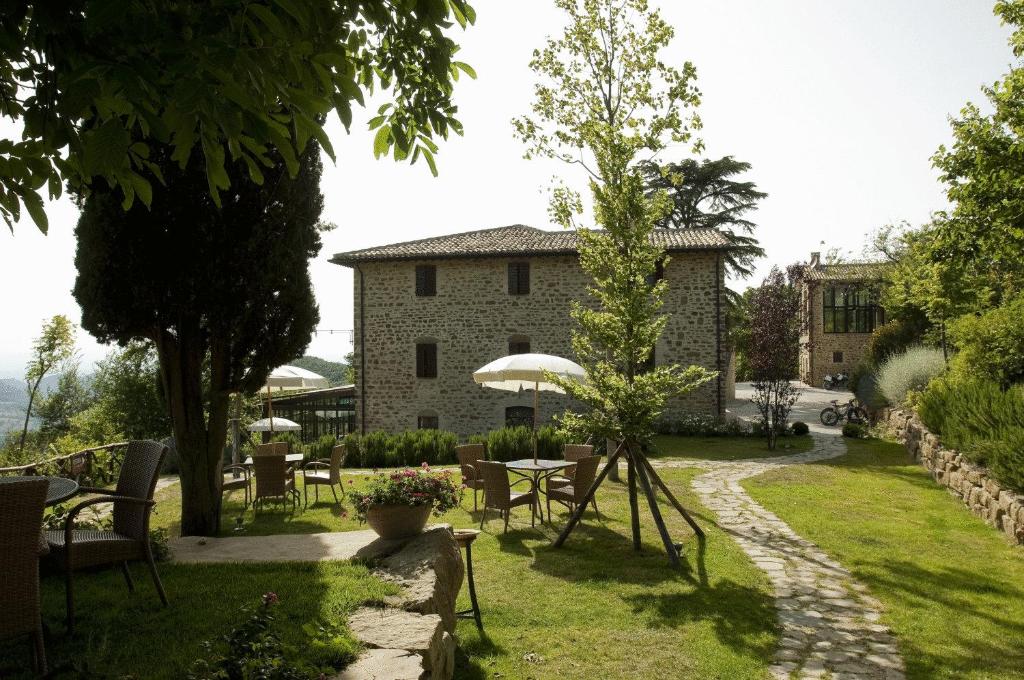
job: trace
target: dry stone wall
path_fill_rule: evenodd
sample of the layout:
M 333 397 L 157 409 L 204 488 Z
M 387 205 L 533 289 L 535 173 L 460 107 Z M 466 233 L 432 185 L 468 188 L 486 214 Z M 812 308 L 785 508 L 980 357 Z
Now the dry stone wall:
M 1004 488 L 988 476 L 987 470 L 968 461 L 957 451 L 943 447 L 939 437 L 929 431 L 915 414 L 901 410 L 882 410 L 880 417 L 889 430 L 930 473 L 934 480 L 945 487 L 955 496 L 961 499 L 972 512 L 1003 533 L 1014 543 L 1024 544 L 1024 497 Z
M 439 427 L 465 437 L 503 426 L 508 406 L 533 406 L 533 393 L 516 394 L 480 387 L 471 380 L 473 371 L 508 352 L 510 340 L 529 339 L 531 352 L 573 357 L 570 312 L 573 301 L 589 302 L 588 279 L 575 256 L 545 256 L 528 258 L 477 258 L 360 263 L 354 276 L 357 427 L 365 414 L 365 429 L 396 432 L 416 428 L 419 416 L 437 416 Z M 723 328 L 724 272 L 717 252 L 674 253 L 664 272 L 669 285 L 664 308 L 671 318 L 656 348 L 657 363 L 697 364 L 713 370 L 726 359 L 717 333 Z M 669 414 L 683 410 L 715 415 L 723 402 L 725 376 L 671 403 Z M 416 378 L 416 343 L 436 342 L 438 378 Z M 530 261 L 530 294 L 508 295 L 507 263 Z M 436 265 L 436 296 L 415 296 L 415 269 L 420 264 Z M 553 393 L 542 393 L 539 421 L 543 424 L 571 405 L 567 397 Z M 361 374 L 365 354 L 365 375 Z

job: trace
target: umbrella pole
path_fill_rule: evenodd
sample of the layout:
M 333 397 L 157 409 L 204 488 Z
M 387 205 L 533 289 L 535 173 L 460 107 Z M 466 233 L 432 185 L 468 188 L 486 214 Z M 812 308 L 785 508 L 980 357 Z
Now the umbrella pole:
M 538 454 L 537 422 L 539 415 L 539 382 L 535 382 L 533 419 L 533 444 L 534 464 L 537 464 Z
M 272 399 L 269 380 L 267 386 L 268 406 L 268 412 L 270 427 L 270 433 L 272 438 L 274 431 L 274 423 L 273 416 Z

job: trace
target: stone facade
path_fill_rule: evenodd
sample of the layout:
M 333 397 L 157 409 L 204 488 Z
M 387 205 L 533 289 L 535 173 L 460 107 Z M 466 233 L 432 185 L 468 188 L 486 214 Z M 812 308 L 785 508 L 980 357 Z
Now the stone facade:
M 569 315 L 573 300 L 588 302 L 588 279 L 575 255 L 553 255 L 412 259 L 360 262 L 353 264 L 355 309 L 356 423 L 365 431 L 384 430 L 393 432 L 417 428 L 418 416 L 437 416 L 439 427 L 464 437 L 504 426 L 508 406 L 533 407 L 533 393 L 514 394 L 481 387 L 473 382 L 472 372 L 489 362 L 509 353 L 509 342 L 528 340 L 531 352 L 573 357 L 571 334 L 574 324 Z M 723 368 L 721 377 L 671 404 L 667 416 L 682 410 L 717 415 L 724 407 L 725 374 L 724 319 L 724 267 L 719 249 L 673 253 L 663 272 L 668 284 L 664 310 L 671 318 L 655 350 L 657 363 L 696 364 L 714 370 Z M 416 343 L 433 341 L 437 346 L 437 378 L 416 377 Z M 507 267 L 510 262 L 530 262 L 530 293 L 510 296 L 507 287 Z M 436 265 L 436 296 L 416 296 L 415 287 L 416 265 Z M 539 422 L 546 423 L 570 405 L 567 397 L 547 392 L 541 394 Z
M 935 481 L 944 486 L 976 515 L 1001 532 L 1010 540 L 1019 544 L 1024 544 L 1024 497 L 1005 488 L 989 477 L 986 469 L 971 463 L 955 450 L 944 448 L 939 438 L 928 430 L 914 413 L 894 409 L 881 411 L 880 420 L 886 424 L 891 434 L 907 447 L 908 452 L 928 470 Z
M 811 259 L 798 283 L 801 300 L 801 329 L 799 363 L 799 380 L 816 387 L 822 386 L 825 376 L 842 372 L 848 375 L 864 358 L 872 337 L 871 332 L 826 332 L 824 320 L 824 292 L 828 286 L 873 284 L 879 281 L 882 266 L 875 263 L 852 263 L 837 265 L 824 265 L 820 263 L 820 253 L 811 253 Z

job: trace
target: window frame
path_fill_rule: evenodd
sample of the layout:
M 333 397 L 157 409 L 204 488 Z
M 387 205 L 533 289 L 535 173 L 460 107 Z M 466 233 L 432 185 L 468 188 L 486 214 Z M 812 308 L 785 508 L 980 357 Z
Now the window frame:
M 434 379 L 438 377 L 438 350 L 436 342 L 416 342 L 416 377 L 424 379 Z
M 529 295 L 531 290 L 531 269 L 529 261 L 515 261 L 507 263 L 507 290 L 509 295 Z
M 437 266 L 432 264 L 420 264 L 415 266 L 414 287 L 416 297 L 433 297 L 437 295 Z
M 822 290 L 822 329 L 825 334 L 869 334 L 885 323 L 885 311 L 878 302 L 878 290 L 866 284 L 850 284 L 836 284 L 824 286 Z
M 505 407 L 504 418 L 505 427 L 512 427 L 521 426 L 532 427 L 534 420 L 534 410 L 532 406 L 518 405 L 514 405 Z M 529 413 L 529 420 L 525 420 L 523 417 L 515 418 L 510 417 L 510 412 L 518 411 L 522 414 Z
M 435 415 L 422 414 L 417 416 L 417 430 L 440 430 L 439 421 L 439 417 Z M 432 420 L 433 424 L 431 425 L 425 425 L 424 420 Z

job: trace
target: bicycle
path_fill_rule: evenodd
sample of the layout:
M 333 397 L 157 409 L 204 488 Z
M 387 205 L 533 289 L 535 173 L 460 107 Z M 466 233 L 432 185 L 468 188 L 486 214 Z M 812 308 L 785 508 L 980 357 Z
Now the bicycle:
M 867 422 L 868 416 L 866 411 L 860 406 L 855 404 L 855 400 L 851 399 L 845 404 L 840 406 L 837 400 L 831 400 L 832 406 L 824 408 L 820 414 L 820 419 L 823 424 L 827 426 L 834 426 L 845 420 L 846 422 L 861 423 Z

